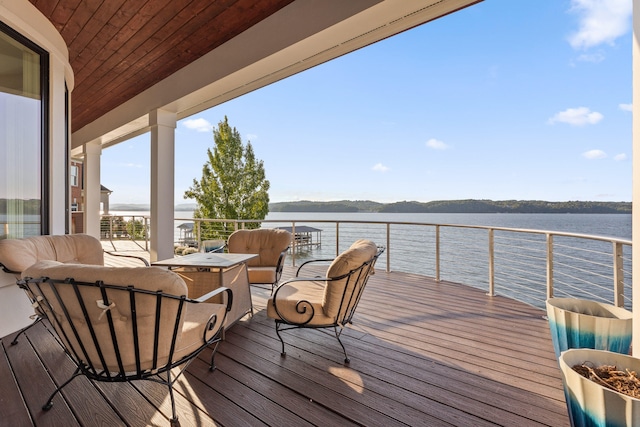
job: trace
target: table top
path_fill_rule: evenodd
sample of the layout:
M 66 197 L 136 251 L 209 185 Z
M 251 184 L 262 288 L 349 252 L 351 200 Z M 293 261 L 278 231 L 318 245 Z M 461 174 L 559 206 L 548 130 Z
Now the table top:
M 195 253 L 163 260 L 152 262 L 151 265 L 156 266 L 183 267 L 198 267 L 221 268 L 229 268 L 247 261 L 258 256 L 257 254 L 222 253 Z

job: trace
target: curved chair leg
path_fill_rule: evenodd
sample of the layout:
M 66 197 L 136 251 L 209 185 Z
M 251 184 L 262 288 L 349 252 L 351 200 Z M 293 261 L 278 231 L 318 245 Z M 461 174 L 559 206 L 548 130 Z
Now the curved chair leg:
M 344 362 L 348 364 L 349 362 L 350 364 L 350 359 L 347 354 L 346 349 L 342 342 L 340 338 L 341 333 L 337 331 L 339 330 L 338 329 L 335 325 L 334 327 L 334 331 L 337 339 L 342 348 L 343 352 L 345 356 Z
M 170 423 L 171 427 L 179 427 L 180 425 L 178 418 L 176 414 L 176 408 L 174 396 L 173 391 L 173 384 L 177 379 L 177 375 L 172 382 L 171 377 L 171 372 L 170 370 L 166 372 L 167 376 L 167 381 L 166 385 L 168 386 L 170 398 L 172 413 L 172 418 L 170 419 Z
M 72 376 L 61 385 L 57 387 L 55 391 L 51 394 L 49 398 L 46 402 L 42 407 L 43 410 L 50 410 L 53 405 L 53 400 L 56 394 L 61 391 L 63 387 L 64 387 L 68 384 L 74 379 L 80 375 L 82 375 L 80 371 L 80 367 L 77 367 Z
M 217 341 L 214 347 L 211 357 L 209 371 L 214 371 L 216 368 L 214 361 L 214 360 L 220 341 Z
M 280 328 L 281 322 L 276 321 L 276 333 L 281 342 L 282 348 L 281 352 L 281 356 L 286 356 L 285 347 L 284 341 L 280 333 L 279 326 Z
M 18 342 L 18 337 L 25 332 L 30 328 L 35 325 L 42 320 L 42 317 L 38 316 L 31 324 L 25 327 L 18 332 L 15 336 L 13 340 L 12 342 L 11 340 L 11 345 L 16 345 Z

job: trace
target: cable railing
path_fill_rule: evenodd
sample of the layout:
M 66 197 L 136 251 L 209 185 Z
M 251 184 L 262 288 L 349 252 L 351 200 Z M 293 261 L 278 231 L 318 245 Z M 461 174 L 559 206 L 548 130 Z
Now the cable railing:
M 437 281 L 458 282 L 484 290 L 491 296 L 499 295 L 519 300 L 543 309 L 546 299 L 552 296 L 586 298 L 631 308 L 631 241 L 619 238 L 573 233 L 488 226 L 407 222 L 332 220 L 319 220 L 268 220 L 258 221 L 263 228 L 287 227 L 294 237 L 287 262 L 294 266 L 312 258 L 332 258 L 349 247 L 357 239 L 368 239 L 387 247 L 384 257 L 377 262 L 377 269 L 406 272 L 432 277 Z M 176 247 L 198 249 L 205 239 L 226 239 L 234 231 L 257 221 L 209 219 L 176 218 L 176 228 L 190 222 L 193 226 L 188 234 L 181 228 L 175 235 Z M 144 247 L 148 248 L 148 217 L 144 221 Z M 308 229 L 320 230 L 317 235 L 309 234 Z M 111 239 L 116 238 L 109 228 Z M 131 221 L 142 221 L 139 216 Z

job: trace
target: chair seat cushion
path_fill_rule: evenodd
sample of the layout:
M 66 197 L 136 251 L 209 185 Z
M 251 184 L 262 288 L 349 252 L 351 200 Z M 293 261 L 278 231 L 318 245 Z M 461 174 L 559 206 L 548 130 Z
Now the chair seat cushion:
M 182 357 L 191 353 L 196 350 L 201 346 L 217 332 L 221 326 L 224 319 L 226 306 L 222 304 L 199 303 L 197 304 L 187 304 L 187 310 L 185 315 L 179 342 L 175 351 L 173 360 L 176 361 Z M 207 328 L 209 319 L 216 315 L 215 322 L 212 321 L 213 328 Z
M 324 313 L 322 304 L 324 292 L 325 283 L 320 281 L 307 281 L 305 280 L 286 283 L 280 286 L 275 294 L 276 301 L 274 306 L 274 297 L 270 298 L 267 305 L 267 313 L 268 317 L 278 320 L 283 320 L 288 323 L 297 324 L 304 324 L 305 323 L 309 326 L 327 326 L 335 324 L 335 318 L 326 316 Z M 304 310 L 303 313 L 298 312 Z
M 271 267 L 249 267 L 248 270 L 249 284 L 271 284 L 276 282 L 276 267 L 275 266 Z

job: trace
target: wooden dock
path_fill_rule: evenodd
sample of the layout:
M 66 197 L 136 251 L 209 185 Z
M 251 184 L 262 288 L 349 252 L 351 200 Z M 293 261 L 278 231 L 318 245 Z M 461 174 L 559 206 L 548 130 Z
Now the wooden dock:
M 217 371 L 208 372 L 209 350 L 202 353 L 175 387 L 179 418 L 182 426 L 352 426 L 569 426 L 559 369 L 555 359 L 548 328 L 543 311 L 502 297 L 490 297 L 478 289 L 411 274 L 379 271 L 372 277 L 351 325 L 342 335 L 352 363 L 344 365 L 342 352 L 334 336 L 327 332 L 304 330 L 284 333 L 287 355 L 282 358 L 272 319 L 267 319 L 265 306 L 269 290 L 253 287 L 254 317 L 246 317 L 228 331 L 216 357 Z M 2 338 L 0 425 L 22 426 L 169 425 L 170 403 L 165 387 L 145 381 L 129 384 L 93 384 L 84 378 L 75 379 L 55 400 L 54 407 L 46 413 L 39 409 L 53 389 L 72 374 L 74 367 L 47 326 L 43 321 L 12 347 L 10 337 Z M 283 277 L 292 277 L 293 268 L 287 268 Z

